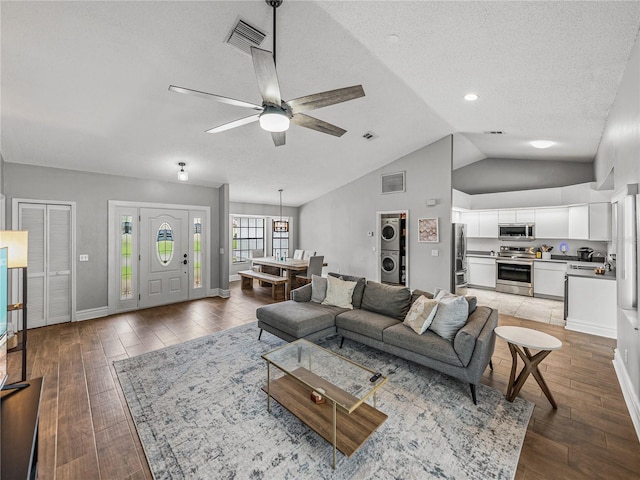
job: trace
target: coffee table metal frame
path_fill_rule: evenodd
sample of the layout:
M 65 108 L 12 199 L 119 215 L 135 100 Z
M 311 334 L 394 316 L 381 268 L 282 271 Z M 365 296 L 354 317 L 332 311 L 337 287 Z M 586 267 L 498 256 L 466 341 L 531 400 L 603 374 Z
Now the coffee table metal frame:
M 271 397 L 333 445 L 333 468 L 336 468 L 337 449 L 350 457 L 378 427 L 386 420 L 387 416 L 376 409 L 376 392 L 388 381 L 388 377 L 380 376 L 374 383 L 369 380 L 377 372 L 361 365 L 304 339 L 300 339 L 261 355 L 267 364 L 267 384 L 263 389 L 267 395 L 267 411 L 271 413 Z M 346 380 L 363 383 L 359 392 L 347 392 L 335 384 L 342 380 L 325 371 L 316 375 L 313 370 L 322 370 L 323 366 L 319 359 L 331 362 L 346 362 L 342 366 L 360 376 Z M 329 439 L 323 425 L 322 413 L 315 415 L 314 410 L 319 411 L 329 406 L 315 404 L 310 398 L 310 394 L 320 388 L 325 390 L 323 395 L 330 404 L 332 424 Z M 348 430 L 358 430 L 357 438 L 350 438 L 350 445 L 338 445 L 338 433 L 348 437 L 353 431 L 340 431 L 339 417 L 357 426 Z M 283 372 L 284 376 L 271 381 L 271 364 Z M 286 394 L 275 395 L 277 387 L 289 389 Z M 370 397 L 373 401 L 373 407 L 365 403 Z M 291 394 L 291 389 L 295 390 L 296 395 Z M 361 416 L 365 422 L 358 422 Z

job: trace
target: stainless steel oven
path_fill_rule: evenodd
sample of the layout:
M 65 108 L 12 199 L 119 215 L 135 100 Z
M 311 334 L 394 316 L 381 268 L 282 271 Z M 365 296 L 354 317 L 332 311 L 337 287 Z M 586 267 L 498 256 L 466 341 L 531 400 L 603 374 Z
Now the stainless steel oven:
M 496 261 L 496 291 L 527 296 L 533 296 L 533 264 L 535 255 L 531 247 L 501 247 L 498 259 Z

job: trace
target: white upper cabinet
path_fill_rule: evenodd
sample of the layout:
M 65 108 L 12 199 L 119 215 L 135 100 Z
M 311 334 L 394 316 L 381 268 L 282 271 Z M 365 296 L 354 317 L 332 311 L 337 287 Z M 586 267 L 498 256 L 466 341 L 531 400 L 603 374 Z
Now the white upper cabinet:
M 494 210 L 487 211 L 478 211 L 478 237 L 485 238 L 498 238 L 498 211 Z
M 589 205 L 584 205 L 568 206 L 568 238 L 573 239 L 578 239 L 589 240 Z
M 589 239 L 599 241 L 611 241 L 611 203 L 595 203 L 593 204 L 589 204 Z
M 535 209 L 535 237 L 541 239 L 567 239 L 569 231 L 569 212 L 567 207 L 559 207 L 557 208 L 545 208 Z
M 498 224 L 523 223 L 535 223 L 535 209 L 511 209 L 509 210 L 498 210 Z
M 464 212 L 460 212 L 460 222 L 467 225 L 467 238 L 471 238 L 478 237 L 478 211 L 466 211 Z

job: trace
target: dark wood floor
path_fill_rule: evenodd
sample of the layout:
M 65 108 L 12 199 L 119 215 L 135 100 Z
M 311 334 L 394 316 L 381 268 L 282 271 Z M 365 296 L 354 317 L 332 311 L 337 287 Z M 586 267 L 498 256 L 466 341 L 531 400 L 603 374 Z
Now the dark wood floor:
M 255 321 L 255 307 L 272 302 L 269 289 L 258 288 L 248 293 L 241 290 L 235 281 L 230 299 L 212 298 L 75 323 L 29 330 L 28 378 L 45 377 L 40 420 L 39 479 L 78 480 L 105 479 L 152 479 L 151 475 L 112 365 L 113 361 L 181 342 L 235 326 Z M 542 363 L 541 370 L 559 406 L 557 411 L 552 409 L 533 379 L 527 381 L 520 395 L 536 404 L 524 442 L 516 478 L 525 480 L 602 478 L 611 479 L 640 479 L 640 446 L 621 393 L 612 364 L 615 340 L 567 331 L 560 327 L 500 315 L 500 325 L 522 325 L 550 333 L 563 341 L 563 348 L 550 354 Z M 498 338 L 493 361 L 495 370 L 486 372 L 482 382 L 504 392 L 511 365 L 510 353 L 504 342 Z M 10 382 L 19 380 L 20 353 L 9 355 Z

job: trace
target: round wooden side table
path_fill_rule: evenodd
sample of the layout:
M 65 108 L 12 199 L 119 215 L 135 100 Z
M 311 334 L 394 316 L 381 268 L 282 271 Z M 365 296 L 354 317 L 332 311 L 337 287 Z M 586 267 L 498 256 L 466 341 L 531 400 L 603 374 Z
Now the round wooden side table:
M 515 326 L 500 326 L 495 328 L 496 335 L 505 340 L 508 344 L 512 357 L 512 366 L 506 394 L 507 401 L 513 402 L 531 373 L 554 409 L 558 409 L 556 403 L 543 377 L 538 368 L 538 364 L 552 351 L 562 348 L 562 342 L 551 335 L 532 329 Z M 517 360 L 519 355 L 525 364 L 516 379 Z M 531 354 L 530 349 L 539 350 L 535 355 Z

